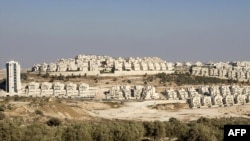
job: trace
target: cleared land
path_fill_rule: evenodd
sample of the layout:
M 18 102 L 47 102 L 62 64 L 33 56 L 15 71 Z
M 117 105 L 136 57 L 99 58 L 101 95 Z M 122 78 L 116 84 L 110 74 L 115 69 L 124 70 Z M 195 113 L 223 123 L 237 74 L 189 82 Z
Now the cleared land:
M 194 109 L 190 109 L 184 101 L 180 103 L 176 103 L 175 101 L 168 101 L 164 100 L 158 101 L 131 102 L 97 102 L 69 100 L 59 99 L 34 99 L 26 98 L 24 99 L 20 99 L 17 101 L 2 99 L 0 106 L 4 109 L 5 117 L 13 118 L 17 118 L 27 123 L 35 121 L 45 122 L 47 120 L 52 117 L 60 118 L 63 121 L 67 122 L 67 120 L 87 120 L 114 119 L 130 120 L 147 121 L 152 121 L 156 120 L 163 121 L 168 121 L 172 117 L 176 118 L 185 122 L 195 120 L 201 117 L 211 118 L 232 117 L 241 117 L 250 118 L 250 105 L 237 105 L 229 107 L 208 108 Z M 41 110 L 41 113 L 36 112 Z

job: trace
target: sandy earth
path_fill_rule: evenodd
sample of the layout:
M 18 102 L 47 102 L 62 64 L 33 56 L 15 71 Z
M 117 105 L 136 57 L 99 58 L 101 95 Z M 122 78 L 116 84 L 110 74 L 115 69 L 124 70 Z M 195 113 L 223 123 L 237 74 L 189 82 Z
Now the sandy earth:
M 172 117 L 185 121 L 195 120 L 203 116 L 204 117 L 210 118 L 231 117 L 245 117 L 250 118 L 250 105 L 237 105 L 230 107 L 205 108 L 197 109 L 191 109 L 186 107 L 186 108 L 175 110 L 160 110 L 149 108 L 148 106 L 157 104 L 162 103 L 169 103 L 169 101 L 147 101 L 145 102 L 135 102 L 125 103 L 124 107 L 119 108 L 115 109 L 95 110 L 93 112 L 89 112 L 90 115 L 109 119 L 119 119 L 134 120 L 151 121 L 155 120 L 164 121 L 170 120 L 168 119 Z
M 168 121 L 172 117 L 176 118 L 183 121 L 188 121 L 195 120 L 201 117 L 213 118 L 228 117 L 243 117 L 250 118 L 250 103 L 245 105 L 236 105 L 229 107 L 221 107 L 193 109 L 189 108 L 185 101 L 178 101 L 178 105 L 172 103 L 177 103 L 177 101 L 164 100 L 160 100 L 139 102 L 126 102 L 122 104 L 121 102 L 113 102 L 107 103 L 95 101 L 97 102 L 84 101 L 63 100 L 59 102 L 57 101 L 42 101 L 36 102 L 32 101 L 18 102 L 8 102 L 0 101 L 0 105 L 4 105 L 5 109 L 4 113 L 8 117 L 17 117 L 21 118 L 26 121 L 34 121 L 34 120 L 43 122 L 52 117 L 56 117 L 65 120 L 65 119 L 78 120 L 92 120 L 104 118 L 107 119 L 121 119 L 128 120 L 151 121 L 155 120 L 164 121 Z M 37 110 L 41 110 L 43 114 L 42 116 L 34 113 Z

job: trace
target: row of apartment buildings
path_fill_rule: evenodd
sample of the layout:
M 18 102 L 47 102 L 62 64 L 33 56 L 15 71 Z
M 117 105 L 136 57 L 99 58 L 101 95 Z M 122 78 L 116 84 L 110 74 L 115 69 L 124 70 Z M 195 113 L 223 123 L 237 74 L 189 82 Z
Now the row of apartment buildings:
M 127 99 L 127 100 L 131 99 L 144 100 L 155 99 L 159 99 L 160 97 L 158 93 L 157 94 L 155 88 L 156 87 L 147 85 L 148 86 L 136 85 L 133 86 L 129 85 L 125 85 L 119 86 L 121 85 L 111 86 L 109 93 L 106 96 L 107 99 L 115 99 L 120 100 Z
M 239 85 L 223 85 L 219 86 L 216 85 L 212 86 L 200 86 L 196 88 L 195 87 L 179 88 L 175 90 L 171 88 L 167 89 L 166 88 L 165 94 L 168 100 L 187 100 L 191 107 L 197 108 L 200 107 L 204 106 L 208 107 L 217 106 L 231 106 L 235 104 L 243 104 L 250 103 L 250 86 L 244 86 L 240 87 Z
M 136 75 L 140 75 L 144 73 L 155 74 L 161 72 L 172 73 L 176 71 L 179 72 L 184 72 L 184 73 L 188 72 L 192 74 L 192 75 L 216 77 L 226 79 L 231 79 L 243 81 L 246 81 L 250 79 L 250 62 L 246 61 L 226 62 L 219 62 L 215 63 L 211 62 L 204 63 L 198 62 L 194 63 L 188 62 L 168 62 L 161 59 L 157 57 L 150 57 L 138 58 L 140 57 L 132 58 L 133 57 L 125 58 L 119 57 L 115 58 L 108 56 L 86 55 L 79 55 L 72 59 L 73 58 L 67 59 L 61 59 L 53 63 L 46 64 L 46 63 L 41 64 L 37 64 L 32 67 L 32 71 L 37 72 L 49 72 L 54 75 L 59 74 L 68 74 L 64 72 L 83 72 L 87 74 L 93 75 L 100 74 L 100 72 L 108 72 L 115 75 L 116 73 L 121 75 L 126 74 L 131 75 L 135 74 Z M 122 72 L 126 72 L 128 71 L 131 73 L 121 73 Z M 95 72 L 97 73 L 90 73 Z
M 16 92 L 9 92 L 2 95 L 0 95 L 4 97 L 11 96 L 32 97 L 49 97 L 68 98 L 93 98 L 96 96 L 97 92 L 97 88 L 95 87 L 91 87 L 87 84 L 86 83 L 82 83 L 78 85 L 73 83 L 70 83 L 66 84 L 58 82 L 53 83 L 45 82 L 41 83 L 33 82 L 29 82 L 31 83 L 23 84 L 23 85 L 21 89 L 20 89 Z
M 197 66 L 192 66 L 191 69 L 191 74 L 193 75 L 202 76 L 219 77 L 217 78 L 232 79 L 242 81 L 246 81 L 250 79 L 250 62 L 246 61 L 241 61 L 243 62 L 238 61 L 236 62 L 228 62 L 210 63 L 204 64 Z
M 79 55 L 74 58 L 73 60 L 72 58 L 68 59 L 61 59 L 53 63 L 49 63 L 49 64 L 45 63 L 41 64 L 36 64 L 32 67 L 32 71 L 51 72 L 56 72 L 77 71 L 108 71 L 106 72 L 115 71 L 161 71 L 172 70 L 174 69 L 174 65 L 173 63 L 164 61 L 159 58 L 156 57 L 134 58 L 131 57 L 126 59 L 121 57 L 117 58 L 113 58 L 108 56 L 84 55 Z

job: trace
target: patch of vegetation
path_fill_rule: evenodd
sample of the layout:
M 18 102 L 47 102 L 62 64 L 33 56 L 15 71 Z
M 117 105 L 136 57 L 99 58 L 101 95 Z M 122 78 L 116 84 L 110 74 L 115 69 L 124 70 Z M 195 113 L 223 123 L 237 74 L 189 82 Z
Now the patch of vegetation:
M 56 78 L 59 80 L 64 80 L 65 79 L 64 75 L 61 75 L 61 74 Z
M 167 121 L 162 122 L 160 121 L 137 121 L 115 120 L 102 120 L 93 122 L 85 121 L 75 121 L 73 122 L 69 121 L 63 126 L 57 126 L 62 124 L 60 122 L 58 125 L 58 119 L 52 118 L 45 124 L 36 122 L 23 126 L 22 121 L 18 120 L 11 120 L 6 118 L 0 121 L 0 140 L 6 141 L 15 140 L 22 140 L 29 141 L 42 140 L 65 141 L 121 141 L 141 141 L 145 139 L 152 141 L 152 140 L 157 141 L 169 139 L 169 140 L 188 141 L 186 140 L 193 141 L 197 140 L 202 141 L 219 141 L 223 140 L 223 133 L 224 125 L 231 124 L 239 124 L 246 125 L 250 123 L 250 119 L 246 118 L 225 118 L 217 119 L 219 118 L 211 119 L 201 117 L 200 119 L 187 123 L 181 121 L 175 118 L 171 118 Z
M 50 119 L 46 122 L 48 126 L 57 126 L 61 125 L 61 121 L 57 118 L 52 118 Z
M 21 98 L 17 96 L 14 96 L 14 101 L 19 101 Z
M 0 108 L 0 112 L 4 111 L 3 105 L 1 105 Z
M 28 78 L 28 77 L 27 73 L 21 73 L 21 80 L 27 80 Z
M 45 78 L 49 78 L 50 74 L 49 76 L 49 73 L 44 74 L 42 77 Z
M 5 114 L 2 112 L 0 112 L 0 120 L 3 120 L 5 118 Z
M 237 81 L 221 79 L 213 77 L 198 76 L 194 76 L 188 73 L 176 73 L 172 74 L 161 73 L 157 74 L 155 76 L 160 79 L 160 83 L 163 84 L 165 84 L 167 82 L 173 82 L 177 84 L 178 85 L 183 85 L 190 84 L 194 85 L 205 84 L 218 84 L 222 83 L 226 84 L 231 83 L 237 83 Z
M 39 110 L 35 110 L 35 114 L 39 115 L 43 115 L 43 112 Z
M 153 75 L 151 75 L 147 77 L 147 81 L 151 82 L 155 79 Z

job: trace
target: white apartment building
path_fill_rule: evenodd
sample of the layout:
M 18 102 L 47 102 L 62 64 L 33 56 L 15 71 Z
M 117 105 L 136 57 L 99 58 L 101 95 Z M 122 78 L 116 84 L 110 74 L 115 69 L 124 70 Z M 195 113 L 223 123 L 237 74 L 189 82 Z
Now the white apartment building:
M 20 91 L 21 89 L 21 82 L 20 73 L 21 71 L 19 63 L 14 61 L 11 61 L 6 63 L 6 91 L 9 93 L 16 93 Z

